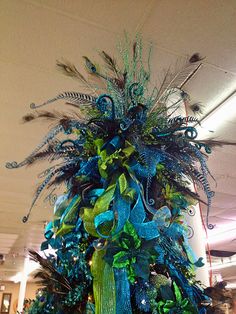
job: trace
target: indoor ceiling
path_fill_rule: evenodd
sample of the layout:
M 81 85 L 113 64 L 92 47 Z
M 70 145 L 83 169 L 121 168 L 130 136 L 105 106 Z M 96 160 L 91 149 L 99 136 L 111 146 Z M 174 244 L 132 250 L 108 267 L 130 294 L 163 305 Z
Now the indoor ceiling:
M 41 198 L 34 208 L 30 221 L 25 225 L 20 221 L 29 208 L 38 179 L 37 176 L 47 164 L 25 169 L 7 170 L 4 163 L 14 160 L 21 161 L 39 142 L 50 126 L 46 123 L 35 123 L 23 125 L 20 121 L 22 116 L 30 111 L 29 104 L 33 102 L 40 103 L 62 91 L 69 90 L 82 90 L 77 82 L 60 74 L 55 67 L 55 62 L 63 57 L 79 66 L 82 62 L 82 56 L 87 55 L 96 60 L 99 51 L 104 50 L 115 55 L 115 48 L 119 37 L 126 31 L 132 35 L 140 31 L 145 42 L 151 41 L 153 45 L 152 62 L 152 74 L 154 84 L 158 84 L 169 66 L 173 67 L 187 57 L 198 51 L 204 58 L 203 65 L 197 73 L 184 87 L 191 97 L 191 102 L 201 102 L 204 106 L 203 118 L 236 90 L 236 0 L 230 0 L 118 0 L 0 0 L 0 11 L 1 46 L 0 55 L 0 82 L 1 86 L 0 101 L 1 152 L 0 159 L 1 170 L 0 195 L 1 199 L 0 216 L 0 253 L 6 254 L 6 261 L 0 268 L 0 280 L 7 280 L 22 269 L 24 255 L 27 248 L 38 249 L 43 239 L 44 223 L 50 219 L 52 212 L 50 205 Z M 209 166 L 217 182 L 217 186 L 212 185 L 216 192 L 211 211 L 210 222 L 216 225 L 214 235 L 224 230 L 220 241 L 210 242 L 210 249 L 236 251 L 236 233 L 235 229 L 236 217 L 236 170 L 235 163 L 236 147 L 228 146 L 217 150 L 209 157 Z M 236 111 L 229 111 L 227 117 L 222 117 L 222 121 L 215 122 L 218 127 L 214 136 L 229 141 L 234 141 L 236 132 Z M 231 267 L 221 271 L 223 278 L 235 283 L 236 267 Z M 63 108 L 62 103 L 52 104 L 50 108 Z M 227 228 L 232 228 L 230 235 Z M 212 237 L 210 230 L 207 236 Z

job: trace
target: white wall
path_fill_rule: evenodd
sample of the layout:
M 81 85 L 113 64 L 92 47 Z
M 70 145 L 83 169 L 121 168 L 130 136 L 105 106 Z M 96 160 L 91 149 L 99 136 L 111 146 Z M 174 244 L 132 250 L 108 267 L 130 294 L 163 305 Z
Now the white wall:
M 5 286 L 5 290 L 4 291 L 0 291 L 0 304 L 1 306 L 3 292 L 4 293 L 10 293 L 12 294 L 11 301 L 10 314 L 14 314 L 16 313 L 17 303 L 19 291 L 20 284 L 18 283 L 16 284 L 12 282 L 0 282 L 1 287 L 2 286 L 4 285 Z M 24 296 L 28 299 L 34 299 L 35 297 L 36 290 L 40 288 L 40 286 L 35 283 L 33 283 L 29 282 L 28 284 L 27 282 L 26 292 L 26 296 Z

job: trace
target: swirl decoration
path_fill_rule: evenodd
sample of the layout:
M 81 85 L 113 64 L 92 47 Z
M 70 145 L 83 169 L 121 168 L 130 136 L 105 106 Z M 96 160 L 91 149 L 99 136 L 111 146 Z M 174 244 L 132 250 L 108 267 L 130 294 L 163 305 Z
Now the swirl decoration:
M 210 147 L 207 145 L 203 143 L 198 143 L 194 145 L 198 148 L 197 149 L 201 150 L 201 148 L 204 148 L 206 153 L 209 154 L 211 154 L 212 151 Z
M 129 93 L 131 101 L 133 105 L 133 106 L 137 106 L 138 104 L 136 99 L 140 96 L 142 96 L 144 92 L 143 86 L 138 83 L 133 83 L 129 88 Z
M 36 103 L 31 103 L 30 106 L 31 109 L 37 109 L 43 107 L 47 105 L 55 102 L 59 100 L 62 100 L 77 107 L 78 106 L 79 106 L 82 104 L 92 104 L 96 103 L 96 98 L 90 95 L 74 92 L 64 92 L 51 99 L 50 99 L 42 104 L 38 105 L 34 104 Z
M 193 313 L 202 310 L 202 303 L 206 297 L 202 289 L 194 279 L 194 267 L 201 267 L 201 260 L 194 257 L 188 243 L 188 238 L 193 237 L 193 230 L 184 223 L 181 213 L 183 210 L 194 216 L 191 206 L 196 200 L 201 201 L 199 195 L 192 192 L 186 183 L 186 178 L 201 187 L 205 193 L 208 205 L 207 220 L 208 229 L 213 227 L 208 221 L 209 210 L 213 193 L 208 182 L 209 171 L 206 162 L 205 153 L 211 153 L 211 142 L 198 142 L 195 125 L 199 121 L 194 117 L 172 116 L 164 102 L 164 90 L 148 90 L 150 74 L 142 61 L 142 44 L 138 41 L 132 46 L 132 56 L 122 55 L 123 69 L 118 68 L 116 61 L 105 52 L 101 54 L 112 75 L 102 74 L 90 59 L 84 57 L 89 75 L 102 80 L 101 95 L 94 96 L 94 90 L 74 66 L 67 64 L 59 64 L 67 74 L 81 81 L 93 91 L 92 95 L 75 92 L 64 92 L 40 105 L 31 105 L 33 109 L 61 100 L 76 107 L 79 113 L 61 114 L 42 111 L 38 111 L 25 117 L 25 122 L 44 117 L 57 124 L 28 157 L 20 163 L 15 162 L 7 163 L 5 167 L 12 169 L 35 163 L 44 158 L 54 165 L 38 176 L 43 180 L 37 190 L 27 215 L 23 217 L 23 222 L 28 222 L 31 211 L 42 192 L 48 188 L 52 189 L 64 183 L 66 187 L 66 193 L 54 200 L 54 193 L 48 199 L 55 202 L 53 220 L 45 227 L 45 240 L 42 244 L 43 251 L 50 246 L 56 250 L 56 256 L 47 258 L 51 266 L 46 271 L 56 271 L 47 275 L 48 285 L 54 289 L 45 289 L 44 304 L 38 305 L 46 313 L 46 306 L 56 306 L 58 313 L 89 313 L 90 309 L 97 314 L 132 313 L 134 308 L 141 313 L 149 312 L 158 313 L 159 309 L 166 310 L 180 308 Z M 157 277 L 163 269 L 162 277 L 170 276 L 171 282 L 162 289 L 156 285 Z M 162 296 L 165 288 L 172 300 Z M 104 80 L 108 90 L 104 94 Z M 121 52 L 127 54 L 130 49 L 126 49 Z M 54 281 L 60 279 L 56 288 Z M 179 108 L 177 103 L 171 110 Z
M 195 208 L 193 207 L 189 207 L 187 210 L 188 215 L 191 216 L 195 216 L 196 212 Z
M 133 120 L 129 118 L 124 118 L 122 122 L 120 124 L 120 129 L 123 131 L 129 130 L 127 129 L 133 124 Z
M 197 130 L 195 128 L 191 127 L 187 127 L 184 134 L 185 134 L 185 137 L 191 140 L 195 139 L 197 136 Z
M 50 206 L 54 206 L 57 200 L 57 195 L 54 193 L 52 193 L 56 190 L 54 188 L 51 193 L 50 191 L 50 194 L 48 195 L 47 196 L 44 200 L 46 202 L 48 201 L 50 205 Z
M 7 162 L 6 164 L 6 168 L 11 169 L 18 168 L 19 166 L 19 164 L 15 161 L 11 162 Z
M 97 107 L 104 115 L 104 116 L 108 115 L 108 119 L 114 120 L 115 118 L 115 109 L 113 100 L 111 96 L 106 94 L 103 94 L 99 96 L 96 101 Z
M 192 227 L 188 225 L 187 228 L 187 238 L 189 239 L 193 238 L 194 234 L 194 231 Z

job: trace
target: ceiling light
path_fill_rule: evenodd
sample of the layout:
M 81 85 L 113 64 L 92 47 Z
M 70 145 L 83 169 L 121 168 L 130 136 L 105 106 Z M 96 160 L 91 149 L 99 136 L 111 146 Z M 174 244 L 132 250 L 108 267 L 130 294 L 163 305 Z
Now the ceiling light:
M 220 227 L 218 230 L 213 230 L 209 232 L 208 237 L 206 240 L 207 242 L 211 244 L 216 243 L 224 242 L 224 241 L 236 238 L 236 230 L 235 223 L 233 224 L 229 224 L 225 226 Z
M 39 268 L 39 264 L 35 262 L 30 260 L 27 258 L 25 265 L 25 272 L 19 272 L 14 276 L 10 278 L 10 281 L 12 281 L 16 283 L 21 282 L 25 275 L 26 276 L 27 276 L 37 269 Z
M 211 244 L 216 243 L 224 242 L 228 240 L 232 239 L 232 240 L 236 238 L 236 230 L 234 227 L 234 229 L 221 232 L 220 232 L 217 234 L 213 236 L 213 235 L 208 237 L 208 239 L 206 239 L 207 242 Z
M 34 271 L 39 268 L 39 264 L 33 261 L 29 260 L 27 264 L 26 273 L 26 275 L 28 275 Z
M 210 266 L 209 269 L 210 270 L 217 270 L 226 268 L 234 266 L 236 266 L 236 260 L 234 260 L 234 261 L 226 263 L 216 264 L 212 264 L 211 268 Z
M 209 132 L 214 132 L 218 129 L 224 124 L 226 120 L 231 119 L 233 119 L 234 115 L 236 115 L 236 92 L 232 94 L 225 100 L 221 103 L 201 120 L 201 126 L 196 126 L 196 127 L 198 131 L 198 138 L 204 138 L 209 137 Z

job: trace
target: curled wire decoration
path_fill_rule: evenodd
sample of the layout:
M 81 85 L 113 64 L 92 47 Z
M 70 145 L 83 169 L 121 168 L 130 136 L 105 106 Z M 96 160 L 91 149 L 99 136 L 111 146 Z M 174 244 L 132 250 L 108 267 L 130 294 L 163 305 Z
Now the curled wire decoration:
M 211 201 L 215 194 L 215 192 L 213 191 L 209 191 L 207 197 L 208 195 L 208 202 L 207 211 L 206 220 L 206 224 L 208 229 L 211 230 L 215 228 L 215 225 L 214 225 L 210 223 L 209 222 L 209 215 L 210 211 Z
M 178 116 L 168 119 L 167 123 L 169 124 L 167 125 L 173 125 L 178 124 L 180 125 L 185 124 L 187 125 L 189 123 L 196 123 L 200 124 L 199 118 L 198 120 L 196 117 L 191 116 L 183 117 L 179 115 Z
M 44 198 L 44 202 L 49 202 L 50 207 L 51 206 L 54 206 L 57 200 L 57 195 L 54 193 L 56 189 L 56 187 L 54 187 L 48 195 Z
M 192 206 L 188 208 L 187 211 L 188 215 L 191 216 L 195 216 L 196 212 L 195 208 Z
M 129 93 L 131 101 L 134 106 L 137 106 L 137 97 L 139 97 L 143 95 L 144 94 L 144 90 L 143 86 L 139 83 L 135 82 L 137 83 L 130 84 L 132 85 L 129 88 Z
M 23 216 L 22 221 L 24 223 L 28 222 L 28 221 L 30 214 L 29 212 L 27 215 Z
M 113 120 L 115 119 L 115 107 L 114 102 L 111 96 L 107 94 L 101 94 L 96 100 L 97 108 L 104 114 L 105 114 L 109 113 L 110 115 L 108 117 Z
M 82 105 L 80 104 L 95 104 L 96 102 L 96 98 L 93 96 L 86 94 L 75 92 L 64 92 L 51 99 L 39 105 L 34 104 L 36 103 L 31 103 L 30 106 L 31 109 L 37 109 L 43 107 L 47 105 L 55 102 L 59 100 L 63 100 L 68 102 L 68 103 L 78 107 Z
M 209 230 L 213 230 L 215 227 L 215 225 L 211 223 L 209 223 L 209 218 L 207 218 L 206 224 L 207 222 L 207 227 Z
M 53 167 L 50 167 L 38 174 L 38 178 L 43 178 L 48 175 L 54 170 L 55 170 L 56 166 L 51 166 Z
M 151 179 L 152 181 L 151 175 L 148 175 L 146 182 L 146 203 L 150 206 L 156 205 L 155 204 L 155 200 L 153 198 L 149 198 L 149 192 L 151 184 Z
M 207 145 L 203 143 L 196 143 L 195 145 L 200 151 L 202 147 L 203 149 L 204 147 L 204 149 L 207 154 L 211 154 L 212 153 L 212 149 Z
M 59 173 L 66 171 L 73 167 L 73 164 L 77 162 L 75 161 L 71 161 L 66 164 L 62 164 L 62 166 L 57 168 L 58 167 L 54 166 L 48 169 L 42 173 L 43 177 L 46 176 L 46 177 L 44 180 L 37 189 L 32 201 L 31 205 L 26 216 L 25 215 L 22 220 L 24 224 L 25 223 L 27 222 L 29 218 L 33 208 L 35 205 L 42 192 L 48 185 L 52 179 L 56 175 Z
M 187 127 L 184 133 L 186 138 L 193 140 L 197 137 L 198 134 L 196 129 L 193 127 Z
M 155 200 L 152 198 L 148 198 L 146 201 L 148 205 L 152 206 L 155 205 Z
M 44 147 L 50 143 L 54 142 L 56 145 L 57 141 L 55 138 L 59 133 L 64 132 L 64 129 L 62 125 L 56 125 L 56 126 L 52 128 L 49 132 L 43 139 L 39 145 L 34 149 L 32 153 L 21 162 L 17 163 L 16 161 L 11 162 L 7 162 L 5 166 L 7 167 L 5 168 L 12 169 L 19 168 L 27 165 L 30 164 L 35 155 L 43 149 Z
M 194 231 L 192 227 L 188 225 L 187 228 L 187 238 L 189 239 L 193 238 L 194 234 Z
M 125 120 L 124 118 L 120 124 L 120 128 L 123 132 L 124 131 L 128 130 L 131 125 L 132 125 L 134 121 L 133 120 L 129 118 L 125 118 Z
M 47 101 L 48 102 L 45 102 L 39 105 L 34 104 L 36 103 L 31 103 L 30 105 L 30 109 L 34 110 L 45 106 L 56 101 L 60 99 L 62 97 L 57 96 L 59 97 L 56 97 Z
M 60 152 L 61 151 L 65 153 L 70 153 L 76 151 L 81 150 L 83 146 L 76 141 L 74 140 L 68 139 L 66 140 L 65 140 L 61 142 L 60 143 L 58 147 L 58 151 Z
M 49 202 L 50 206 L 54 206 L 56 202 L 58 197 L 57 198 L 57 194 L 50 194 L 50 196 L 48 200 L 49 200 Z
M 14 169 L 20 167 L 19 165 L 21 164 L 19 164 L 15 161 L 12 162 L 7 162 L 5 166 L 6 166 L 6 168 L 10 169 Z
M 209 154 L 211 154 L 212 150 L 208 145 L 203 145 L 206 153 Z

